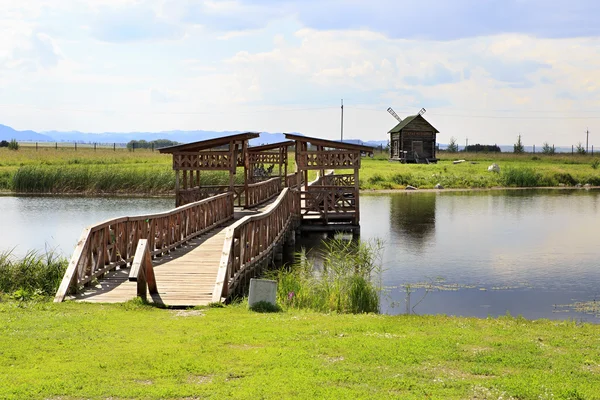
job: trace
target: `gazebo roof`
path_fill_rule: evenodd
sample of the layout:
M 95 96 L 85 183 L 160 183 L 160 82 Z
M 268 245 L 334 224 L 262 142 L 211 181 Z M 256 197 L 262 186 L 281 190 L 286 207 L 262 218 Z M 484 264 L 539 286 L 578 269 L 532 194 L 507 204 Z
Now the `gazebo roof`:
M 373 153 L 374 149 L 373 147 L 342 142 L 311 137 L 293 134 L 287 134 L 286 132 L 285 136 L 287 139 L 291 139 L 295 141 L 304 142 L 310 143 L 314 145 L 332 148 L 347 150 L 362 151 L 362 152 Z
M 289 141 L 279 142 L 275 143 L 257 146 L 253 146 L 248 148 L 249 153 L 250 152 L 257 152 L 270 150 L 284 148 L 295 145 L 295 141 Z
M 165 153 L 170 154 L 178 152 L 191 152 L 205 150 L 222 146 L 227 145 L 232 142 L 241 142 L 259 137 L 259 133 L 248 132 L 244 133 L 231 135 L 200 141 L 178 145 L 166 147 L 159 149 L 159 153 Z

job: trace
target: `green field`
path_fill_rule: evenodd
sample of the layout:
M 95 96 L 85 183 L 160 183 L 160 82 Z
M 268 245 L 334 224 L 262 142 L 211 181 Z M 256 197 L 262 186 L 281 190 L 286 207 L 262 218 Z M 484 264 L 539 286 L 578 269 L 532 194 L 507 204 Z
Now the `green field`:
M 145 149 L 139 149 L 133 152 L 123 149 L 104 148 L 95 150 L 89 147 L 81 148 L 62 148 L 21 146 L 17 152 L 0 147 L 0 190 L 18 193 L 147 194 L 151 195 L 172 194 L 174 189 L 174 174 L 171 167 L 171 156 Z M 600 185 L 600 160 L 599 156 L 562 154 L 550 156 L 538 154 L 505 154 L 440 153 L 440 163 L 428 165 L 411 165 L 389 162 L 385 154 L 378 154 L 373 158 L 363 158 L 360 184 L 362 189 L 404 189 L 408 184 L 422 189 L 432 188 L 438 183 L 447 188 L 533 187 L 552 186 Z M 202 177 L 204 184 L 228 184 L 227 173 L 204 173 Z M 486 171 L 487 167 L 494 162 L 502 168 L 499 174 Z M 456 165 L 451 162 L 456 159 L 464 159 L 468 162 Z M 293 171 L 293 153 L 290 161 L 289 171 Z M 237 173 L 237 183 L 241 183 L 242 173 Z
M 249 311 L 242 305 L 196 310 L 163 310 L 141 305 L 137 302 L 115 305 L 0 302 L 0 399 L 128 399 L 211 398 L 217 399 L 296 398 L 508 399 L 600 399 L 600 326 L 570 322 L 532 321 L 510 317 L 485 319 L 426 316 L 341 315 L 294 311 L 261 314 Z

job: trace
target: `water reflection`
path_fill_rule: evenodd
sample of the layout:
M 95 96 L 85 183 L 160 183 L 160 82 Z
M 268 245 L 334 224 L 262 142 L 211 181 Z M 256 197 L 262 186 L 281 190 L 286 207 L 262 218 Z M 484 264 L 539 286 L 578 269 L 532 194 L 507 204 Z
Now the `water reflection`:
M 425 247 L 435 234 L 436 208 L 436 203 L 437 195 L 434 193 L 426 193 L 422 194 L 407 194 L 392 197 L 390 207 L 390 227 L 397 236 L 402 239 L 409 245 L 417 248 L 421 248 Z

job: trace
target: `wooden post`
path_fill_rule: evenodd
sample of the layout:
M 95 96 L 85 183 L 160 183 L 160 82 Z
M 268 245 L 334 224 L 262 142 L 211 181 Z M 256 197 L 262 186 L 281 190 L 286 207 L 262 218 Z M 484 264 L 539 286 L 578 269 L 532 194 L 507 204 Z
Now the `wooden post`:
M 282 151 L 284 158 L 284 171 L 285 187 L 288 187 L 287 180 L 287 175 L 288 175 L 287 171 L 287 167 L 288 153 L 287 152 L 288 148 L 286 147 L 285 146 L 282 150 Z M 592 147 L 592 155 L 593 153 L 593 145 Z
M 245 199 L 244 204 L 245 202 L 244 207 L 247 208 L 249 204 L 248 191 L 248 172 L 250 167 L 249 162 L 248 152 L 247 145 L 247 140 L 242 141 L 242 152 L 244 163 L 244 195 Z
M 354 167 L 355 193 L 355 218 L 354 223 L 355 225 L 359 225 L 360 217 L 359 194 L 359 173 L 360 163 L 359 165 Z M 360 156 L 360 151 L 358 154 L 359 158 Z
M 175 182 L 176 202 L 176 207 L 178 207 L 181 205 L 180 192 L 180 172 L 179 170 L 175 170 Z

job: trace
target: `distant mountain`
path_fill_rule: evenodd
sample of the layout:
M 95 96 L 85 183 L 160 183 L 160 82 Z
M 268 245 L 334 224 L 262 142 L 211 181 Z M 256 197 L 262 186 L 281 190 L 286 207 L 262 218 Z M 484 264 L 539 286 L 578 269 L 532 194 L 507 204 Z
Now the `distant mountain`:
M 19 141 L 56 142 L 99 143 L 126 143 L 132 140 L 142 140 L 151 141 L 161 139 L 166 139 L 182 143 L 187 143 L 242 133 L 241 131 L 206 131 L 202 130 L 186 131 L 179 130 L 155 132 L 114 132 L 90 133 L 75 131 L 45 131 L 41 133 L 30 131 L 17 131 L 8 126 L 0 125 L 0 140 L 8 140 L 15 139 Z M 275 133 L 263 132 L 260 137 L 250 141 L 250 145 L 254 145 L 269 144 L 286 140 L 283 133 Z M 303 134 L 294 132 L 296 134 L 301 135 Z
M 8 126 L 0 124 L 0 140 L 6 140 L 8 141 L 14 139 L 18 141 L 50 141 L 53 139 L 45 134 L 41 134 L 30 130 L 22 131 L 18 131 Z

